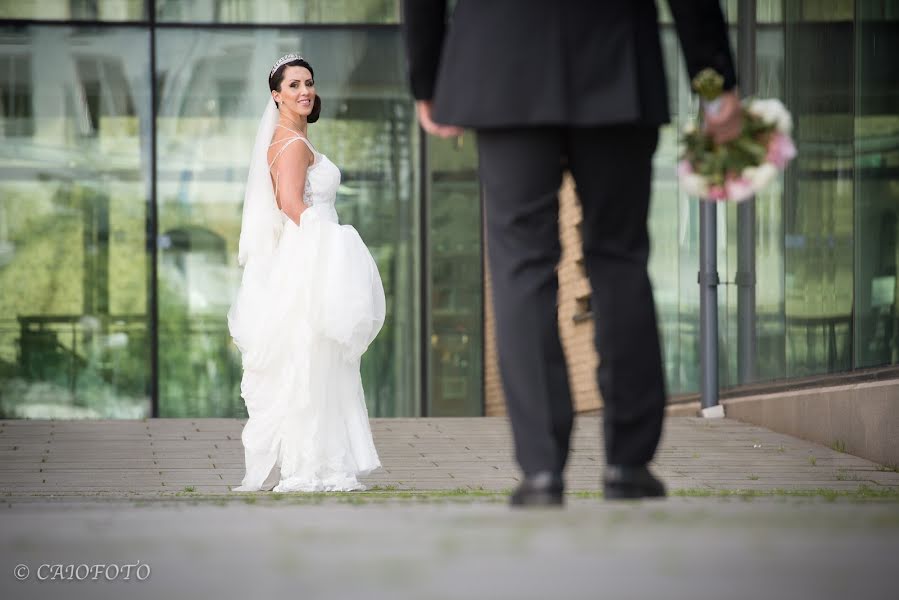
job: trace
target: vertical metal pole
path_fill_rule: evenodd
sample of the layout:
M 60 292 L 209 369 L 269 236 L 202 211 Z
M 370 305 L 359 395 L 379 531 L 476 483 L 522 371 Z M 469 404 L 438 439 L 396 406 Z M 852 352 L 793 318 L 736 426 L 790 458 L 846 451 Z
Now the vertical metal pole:
M 431 397 L 430 378 L 432 354 L 431 349 L 431 312 L 430 308 L 431 290 L 430 213 L 430 181 L 428 143 L 428 135 L 419 125 L 416 116 L 415 125 L 419 138 L 419 161 L 421 172 L 419 209 L 420 261 L 421 266 L 419 270 L 420 282 L 419 290 L 420 314 L 420 396 L 419 417 L 430 416 L 430 401 Z
M 756 376 L 757 335 L 756 330 L 756 230 L 756 211 L 755 198 L 752 197 L 739 205 L 737 210 L 738 236 L 736 284 L 738 292 L 737 303 L 738 381 L 742 384 L 753 382 Z M 741 95 L 750 96 L 756 94 L 756 0 L 738 0 L 738 15 L 737 56 L 740 79 L 739 84 Z
M 157 126 L 156 51 L 155 0 L 147 3 L 148 16 L 150 24 L 150 89 L 151 93 L 150 128 L 151 143 L 150 160 L 150 196 L 147 208 L 147 227 L 146 242 L 149 255 L 148 292 L 148 322 L 150 365 L 149 390 L 151 405 L 151 417 L 156 418 L 160 416 L 159 387 L 159 319 L 157 262 L 158 258 L 158 213 L 157 190 Z
M 485 189 L 482 182 L 479 187 L 480 228 L 479 232 L 480 264 L 481 273 L 480 278 L 480 314 L 481 336 L 481 376 L 480 387 L 481 399 L 479 416 L 486 416 L 486 359 L 487 355 L 486 342 L 487 331 L 486 320 L 486 303 L 488 302 L 486 280 L 487 275 L 486 256 L 486 210 Z M 470 143 L 476 143 L 475 139 Z
M 707 409 L 718 405 L 718 323 L 717 288 L 719 281 L 717 270 L 717 242 L 716 203 L 708 201 L 700 201 L 700 269 L 699 273 L 700 295 L 700 348 L 701 382 L 701 407 Z

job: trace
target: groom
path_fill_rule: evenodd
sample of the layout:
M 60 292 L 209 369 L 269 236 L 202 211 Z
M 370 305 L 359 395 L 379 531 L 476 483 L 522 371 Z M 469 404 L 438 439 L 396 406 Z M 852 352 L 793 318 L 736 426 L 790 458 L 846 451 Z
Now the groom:
M 562 505 L 563 473 L 569 449 L 573 413 L 566 367 L 557 329 L 558 193 L 564 169 L 572 172 L 583 211 L 583 247 L 596 316 L 595 343 L 600 359 L 598 379 L 604 402 L 604 433 L 607 465 L 602 482 L 607 499 L 665 496 L 664 486 L 647 468 L 660 439 L 666 396 L 654 303 L 647 268 L 649 245 L 647 226 L 652 162 L 660 126 L 670 120 L 655 0 L 459 0 L 448 24 L 445 0 L 407 0 L 402 4 L 411 84 L 421 126 L 430 134 L 446 137 L 460 135 L 462 127 L 475 128 L 485 199 L 488 261 L 492 280 L 500 370 L 514 437 L 516 456 L 526 478 L 510 499 L 513 505 Z M 716 113 L 707 118 L 707 129 L 720 142 L 737 136 L 741 125 L 733 62 L 719 0 L 668 0 L 691 77 L 708 66 L 722 74 L 726 92 Z

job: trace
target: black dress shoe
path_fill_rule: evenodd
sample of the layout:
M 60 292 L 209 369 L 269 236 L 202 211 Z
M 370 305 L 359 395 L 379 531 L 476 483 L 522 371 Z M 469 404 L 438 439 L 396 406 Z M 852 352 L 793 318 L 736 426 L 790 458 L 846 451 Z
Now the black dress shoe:
M 561 475 L 550 471 L 541 471 L 525 478 L 510 498 L 510 505 L 515 506 L 561 506 L 563 502 L 563 491 L 564 487 Z
M 635 499 L 647 497 L 666 497 L 666 492 L 664 484 L 652 474 L 646 466 L 630 466 L 610 465 L 606 467 L 603 480 L 604 494 L 605 499 Z

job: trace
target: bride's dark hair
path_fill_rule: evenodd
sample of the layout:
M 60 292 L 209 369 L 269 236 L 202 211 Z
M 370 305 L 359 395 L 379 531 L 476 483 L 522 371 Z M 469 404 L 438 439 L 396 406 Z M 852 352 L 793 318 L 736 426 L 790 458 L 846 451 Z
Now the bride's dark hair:
M 284 77 L 284 73 L 287 67 L 292 66 L 299 66 L 308 69 L 314 80 L 314 72 L 310 64 L 305 59 L 295 59 L 280 66 L 269 76 L 269 85 L 271 91 L 279 91 Z M 315 123 L 320 116 L 322 103 L 320 96 L 316 92 L 312 110 L 307 119 L 308 124 Z M 278 107 L 278 104 L 275 100 L 275 106 Z

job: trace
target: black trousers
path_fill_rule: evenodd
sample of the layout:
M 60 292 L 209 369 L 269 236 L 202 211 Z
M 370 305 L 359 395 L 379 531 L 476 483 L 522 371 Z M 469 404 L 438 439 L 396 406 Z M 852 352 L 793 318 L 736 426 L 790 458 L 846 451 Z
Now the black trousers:
M 571 170 L 583 211 L 582 235 L 585 264 L 592 289 L 591 305 L 595 318 L 595 344 L 599 355 L 598 382 L 604 403 L 604 436 L 607 464 L 635 466 L 650 462 L 660 439 L 666 395 L 654 302 L 647 270 L 649 247 L 647 224 L 653 156 L 659 139 L 657 126 L 618 125 L 584 128 L 550 126 L 514 129 L 486 129 L 477 131 L 480 176 L 485 194 L 488 261 L 491 275 L 500 371 L 512 427 L 517 459 L 526 476 L 542 470 L 563 471 L 566 462 L 573 419 L 573 412 L 565 359 L 558 334 L 556 269 L 561 253 L 558 223 L 558 193 L 565 168 Z

